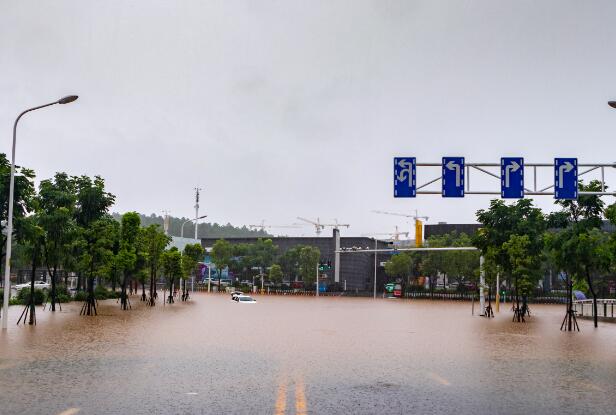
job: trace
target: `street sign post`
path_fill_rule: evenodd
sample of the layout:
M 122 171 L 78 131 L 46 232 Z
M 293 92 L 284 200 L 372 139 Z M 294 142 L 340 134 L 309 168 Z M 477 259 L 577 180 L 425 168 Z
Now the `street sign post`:
M 578 177 L 577 166 L 578 168 L 577 158 L 555 158 L 554 165 L 554 197 L 557 199 L 577 199 L 578 195 Z
M 442 197 L 464 197 L 464 179 L 465 175 L 464 166 L 464 157 L 442 157 Z
M 413 157 L 396 157 L 394 160 L 394 197 L 399 198 L 407 198 L 416 196 L 416 159 Z
M 501 197 L 506 198 L 524 198 L 524 160 L 520 157 L 511 157 L 509 158 L 501 158 Z

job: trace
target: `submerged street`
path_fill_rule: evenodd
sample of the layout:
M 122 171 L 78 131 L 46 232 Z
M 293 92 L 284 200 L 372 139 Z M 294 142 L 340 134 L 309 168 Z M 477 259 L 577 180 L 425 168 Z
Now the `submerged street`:
M 54 314 L 37 310 L 37 327 L 9 325 L 8 332 L 0 335 L 0 389 L 2 414 L 195 414 L 234 413 L 257 414 L 362 413 L 462 414 L 466 413 L 613 414 L 616 379 L 616 325 L 602 324 L 596 331 L 588 320 L 580 320 L 581 333 L 559 332 L 564 306 L 532 305 L 532 316 L 527 324 L 512 323 L 508 305 L 504 305 L 493 321 L 471 315 L 471 304 L 439 301 L 257 296 L 258 304 L 238 304 L 225 295 L 195 293 L 193 301 L 148 309 L 134 297 L 132 311 L 121 311 L 114 300 L 99 302 L 99 317 L 79 317 L 79 303 L 73 302 Z M 16 319 L 18 314 L 12 308 L 11 317 Z

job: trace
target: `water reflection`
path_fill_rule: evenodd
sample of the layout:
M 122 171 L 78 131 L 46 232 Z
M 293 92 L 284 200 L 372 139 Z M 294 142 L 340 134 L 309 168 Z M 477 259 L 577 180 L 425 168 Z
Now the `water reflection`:
M 134 297 L 133 310 L 122 312 L 114 299 L 99 303 L 99 317 L 79 317 L 79 304 L 70 304 L 54 314 L 37 310 L 37 327 L 11 325 L 7 334 L 0 336 L 0 414 L 56 414 L 75 409 L 81 413 L 120 413 L 243 413 L 284 414 L 330 413 L 512 413 L 612 413 L 616 400 L 611 394 L 616 384 L 616 325 L 602 322 L 596 331 L 588 321 L 580 321 L 581 333 L 559 332 L 563 307 L 534 305 L 533 316 L 527 324 L 512 323 L 506 307 L 492 320 L 471 316 L 471 304 L 444 302 L 262 296 L 258 304 L 249 306 L 230 301 L 227 296 L 196 294 L 190 303 L 148 309 Z M 16 318 L 18 308 L 11 308 L 11 318 Z

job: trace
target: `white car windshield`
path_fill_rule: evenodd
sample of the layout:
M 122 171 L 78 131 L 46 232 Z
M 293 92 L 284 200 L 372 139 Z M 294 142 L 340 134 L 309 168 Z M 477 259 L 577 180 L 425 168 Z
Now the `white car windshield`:
M 254 301 L 251 297 L 239 297 L 240 302 L 241 301 L 245 301 L 249 302 Z

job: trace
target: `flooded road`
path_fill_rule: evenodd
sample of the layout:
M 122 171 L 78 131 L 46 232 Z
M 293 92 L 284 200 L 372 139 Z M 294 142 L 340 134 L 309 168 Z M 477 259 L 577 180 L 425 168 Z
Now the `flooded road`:
M 258 304 L 237 304 L 224 295 L 195 294 L 192 301 L 148 309 L 133 297 L 133 311 L 121 311 L 113 299 L 100 303 L 98 317 L 80 317 L 78 303 L 63 305 L 63 311 L 54 314 L 37 310 L 38 326 L 15 326 L 20 308 L 12 307 L 8 333 L 0 334 L 0 414 L 331 414 L 522 414 L 612 414 L 616 412 L 616 324 L 602 323 L 596 331 L 590 321 L 580 320 L 581 333 L 562 333 L 559 329 L 565 307 L 534 305 L 529 323 L 513 323 L 505 305 L 493 320 L 471 316 L 471 304 L 435 301 L 257 296 Z

